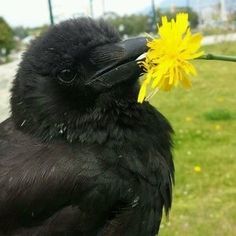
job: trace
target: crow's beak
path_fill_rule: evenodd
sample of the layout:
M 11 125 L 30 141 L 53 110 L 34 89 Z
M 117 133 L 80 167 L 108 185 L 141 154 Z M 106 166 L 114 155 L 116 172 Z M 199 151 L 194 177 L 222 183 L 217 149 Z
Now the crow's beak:
M 104 63 L 105 65 L 92 76 L 88 82 L 87 85 L 97 90 L 101 90 L 105 89 L 110 88 L 120 83 L 133 79 L 138 79 L 140 75 L 143 71 L 136 59 L 141 55 L 147 51 L 146 42 L 147 44 L 147 39 L 143 37 L 129 39 L 113 45 L 105 45 L 100 47 L 96 49 L 95 56 L 102 58 L 105 58 L 106 63 Z M 97 59 L 99 62 L 99 58 L 95 58 L 95 63 Z

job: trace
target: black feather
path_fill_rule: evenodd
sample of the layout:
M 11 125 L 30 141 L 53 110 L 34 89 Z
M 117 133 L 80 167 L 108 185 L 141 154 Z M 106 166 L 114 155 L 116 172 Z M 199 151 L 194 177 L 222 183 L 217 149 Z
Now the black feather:
M 11 102 L 12 114 L 10 118 L 0 124 L 0 235 L 80 235 L 91 236 L 95 235 L 154 236 L 159 230 L 163 208 L 168 212 L 171 206 L 172 196 L 172 184 L 174 180 L 174 168 L 171 151 L 172 145 L 171 136 L 173 132 L 169 123 L 158 111 L 147 102 L 140 104 L 136 103 L 139 86 L 136 79 L 125 82 L 100 93 L 84 86 L 87 79 L 104 64 L 119 57 L 119 53 L 94 56 L 97 48 L 119 42 L 120 38 L 113 28 L 103 21 L 96 21 L 86 18 L 64 22 L 52 28 L 45 34 L 34 41 L 24 56 L 13 84 Z M 58 79 L 58 73 L 68 68 L 78 75 L 69 85 Z

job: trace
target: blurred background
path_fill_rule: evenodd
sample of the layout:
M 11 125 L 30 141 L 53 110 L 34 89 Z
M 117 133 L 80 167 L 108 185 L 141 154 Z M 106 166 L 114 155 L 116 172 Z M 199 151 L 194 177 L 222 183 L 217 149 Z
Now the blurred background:
M 170 93 L 160 92 L 150 102 L 167 117 L 173 125 L 175 132 L 174 140 L 175 144 L 176 181 L 173 207 L 169 220 L 163 219 L 160 235 L 165 236 L 169 235 L 192 236 L 209 235 L 230 236 L 236 235 L 236 188 L 235 184 L 236 174 L 236 163 L 235 159 L 236 145 L 236 90 L 236 64 L 231 62 L 197 61 L 195 63 L 199 75 L 193 79 L 193 88 L 188 91 L 177 89 Z M 96 18 L 103 18 L 113 24 L 124 38 L 140 35 L 147 33 L 156 35 L 156 24 L 160 22 L 161 16 L 166 14 L 169 18 L 175 16 L 177 12 L 188 12 L 192 31 L 204 34 L 203 45 L 205 51 L 228 55 L 236 55 L 236 0 L 230 0 L 125 0 L 32 0 L 0 0 L 0 123 L 10 115 L 9 102 L 9 91 L 22 54 L 32 40 L 53 25 L 70 18 L 85 16 Z

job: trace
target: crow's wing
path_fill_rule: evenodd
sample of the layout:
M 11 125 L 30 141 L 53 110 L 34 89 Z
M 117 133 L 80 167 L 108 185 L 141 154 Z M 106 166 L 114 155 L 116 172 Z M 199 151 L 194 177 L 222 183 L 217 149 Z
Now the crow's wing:
M 89 147 L 81 147 L 77 145 L 70 145 L 63 142 L 57 142 L 49 144 L 42 143 L 38 140 L 15 129 L 12 121 L 9 119 L 0 124 L 0 235 L 2 230 L 8 230 L 23 227 L 29 227 L 40 224 L 59 212 L 64 208 L 72 205 L 79 206 L 81 202 L 89 202 L 91 210 L 98 199 L 103 197 L 99 192 L 101 188 L 96 186 L 102 171 L 97 160 Z
M 70 144 L 59 141 L 52 143 L 42 143 L 38 140 L 15 129 L 10 119 L 1 124 L 0 132 L 0 231 L 5 228 L 5 231 L 22 227 L 31 232 L 42 232 L 50 226 L 51 219 L 58 215 L 63 217 L 68 214 L 62 211 L 67 207 L 76 206 L 88 214 L 81 218 L 77 211 L 71 215 L 72 224 L 76 226 L 74 219 L 78 219 L 78 233 L 82 227 L 87 233 L 100 228 L 102 235 L 154 235 L 159 227 L 163 205 L 167 199 L 167 206 L 170 198 L 169 188 L 171 184 L 169 173 L 168 163 L 162 160 L 162 154 L 157 154 L 160 147 L 157 140 L 168 139 L 168 135 L 161 139 L 158 135 L 163 133 L 160 126 L 153 130 L 149 130 L 134 136 L 135 133 L 130 133 L 130 140 L 118 148 L 114 148 L 114 143 L 112 139 L 109 145 L 96 147 L 79 144 Z M 69 232 L 67 223 L 63 232 Z M 134 139 L 139 145 L 132 145 Z M 169 144 L 167 144 L 167 157 L 169 152 Z M 26 235 L 23 230 L 19 235 Z M 151 127 L 155 127 L 156 121 Z M 151 140 L 149 134 L 153 135 Z M 153 161 L 147 163 L 149 159 Z M 84 235 L 94 235 L 85 233 Z

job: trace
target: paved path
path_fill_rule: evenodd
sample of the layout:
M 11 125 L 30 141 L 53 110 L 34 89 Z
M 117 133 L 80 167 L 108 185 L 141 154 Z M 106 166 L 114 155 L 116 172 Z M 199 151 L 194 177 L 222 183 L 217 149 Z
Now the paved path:
M 217 35 L 207 36 L 203 38 L 203 45 L 208 45 L 222 42 L 227 41 L 227 42 L 230 41 L 236 41 L 236 33 L 231 33 L 229 34 L 221 35 Z
M 9 101 L 10 95 L 9 97 L 9 92 L 11 85 L 12 81 L 14 78 L 19 60 L 16 60 L 16 61 L 3 65 L 0 66 L 0 122 L 7 118 L 9 115 Z
M 7 118 L 9 115 L 9 110 L 10 112 L 9 105 L 9 92 L 11 85 L 11 83 L 14 78 L 17 69 L 17 65 L 18 65 L 20 60 L 19 59 L 19 55 L 16 60 L 14 62 L 3 65 L 0 66 L 0 122 Z M 236 41 L 236 33 L 232 33 L 232 34 L 221 35 L 217 35 L 204 37 L 203 42 L 204 45 L 214 44 L 215 43 L 227 41 Z

